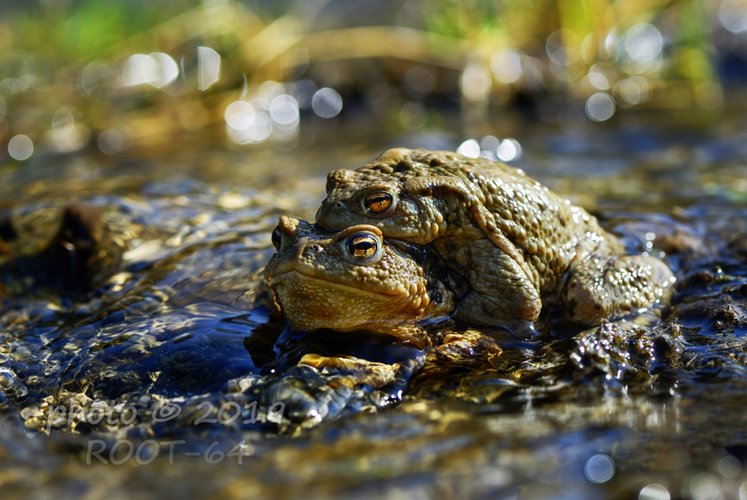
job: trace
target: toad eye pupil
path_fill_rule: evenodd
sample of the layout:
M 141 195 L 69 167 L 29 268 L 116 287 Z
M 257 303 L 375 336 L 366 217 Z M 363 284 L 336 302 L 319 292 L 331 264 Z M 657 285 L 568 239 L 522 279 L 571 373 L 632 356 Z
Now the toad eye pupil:
M 369 235 L 357 235 L 348 239 L 347 244 L 348 250 L 351 255 L 358 258 L 364 258 L 372 256 L 375 254 L 378 248 L 378 243 L 376 239 Z
M 372 212 L 379 213 L 386 211 L 391 205 L 393 201 L 392 195 L 386 192 L 376 192 L 365 196 L 364 203 L 365 208 Z
M 276 227 L 273 231 L 271 237 L 272 243 L 276 250 L 279 250 L 281 241 L 281 235 L 279 227 Z

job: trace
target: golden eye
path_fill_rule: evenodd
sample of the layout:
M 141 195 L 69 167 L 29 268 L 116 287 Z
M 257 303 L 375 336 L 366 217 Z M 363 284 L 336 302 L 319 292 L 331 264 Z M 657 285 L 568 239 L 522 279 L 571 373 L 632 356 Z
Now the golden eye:
M 381 213 L 387 210 L 392 205 L 393 199 L 392 195 L 386 192 L 381 191 L 372 193 L 366 196 L 364 200 L 364 205 L 367 210 L 376 213 Z
M 276 226 L 272 233 L 271 238 L 273 246 L 278 250 L 280 249 L 281 239 L 281 234 L 279 226 Z
M 359 234 L 351 237 L 347 240 L 347 247 L 349 254 L 357 258 L 366 258 L 375 255 L 378 249 L 378 241 L 372 236 L 368 234 Z

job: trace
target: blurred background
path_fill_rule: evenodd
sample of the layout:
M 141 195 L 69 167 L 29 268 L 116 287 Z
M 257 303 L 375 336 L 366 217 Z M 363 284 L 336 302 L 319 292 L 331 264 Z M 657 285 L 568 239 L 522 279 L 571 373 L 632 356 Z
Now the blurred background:
M 114 156 L 144 151 L 165 153 L 194 144 L 229 145 L 236 148 L 277 148 L 286 150 L 327 140 L 361 140 L 355 130 L 376 130 L 385 135 L 473 127 L 504 116 L 558 125 L 565 129 L 602 126 L 627 114 L 651 110 L 668 110 L 693 123 L 709 123 L 724 110 L 744 109 L 747 74 L 747 0 L 624 1 L 592 0 L 459 1 L 447 0 L 305 0 L 289 1 L 188 0 L 160 1 L 36 0 L 0 3 L 0 165 L 22 161 L 40 155 L 87 151 Z M 519 142 L 488 136 L 461 144 L 463 154 L 495 156 L 508 162 L 521 153 Z

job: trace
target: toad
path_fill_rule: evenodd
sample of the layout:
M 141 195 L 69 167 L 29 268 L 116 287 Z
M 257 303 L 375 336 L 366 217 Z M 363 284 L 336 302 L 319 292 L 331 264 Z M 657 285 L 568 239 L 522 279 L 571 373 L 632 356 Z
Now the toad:
M 335 233 L 321 231 L 307 222 L 282 215 L 271 237 L 277 251 L 266 266 L 264 276 L 269 286 L 275 293 L 292 330 L 309 331 L 326 328 L 343 332 L 362 330 L 392 335 L 404 343 L 423 345 L 427 336 L 423 325 L 447 318 L 453 313 L 462 285 L 431 251 L 405 242 L 385 242 L 380 229 L 371 225 L 354 225 Z
M 669 295 L 674 278 L 670 270 L 662 261 L 647 255 L 628 255 L 616 237 L 604 231 L 593 216 L 527 176 L 523 171 L 502 163 L 480 158 L 469 158 L 453 152 L 398 148 L 389 150 L 357 170 L 335 170 L 327 175 L 327 195 L 317 213 L 317 225 L 327 230 L 340 230 L 359 224 L 375 225 L 386 238 L 395 238 L 430 247 L 445 262 L 468 282 L 471 289 L 459 302 L 458 317 L 473 323 L 500 326 L 519 333 L 536 333 L 533 326 L 543 307 L 558 307 L 564 321 L 592 326 L 607 318 L 624 315 L 656 304 Z

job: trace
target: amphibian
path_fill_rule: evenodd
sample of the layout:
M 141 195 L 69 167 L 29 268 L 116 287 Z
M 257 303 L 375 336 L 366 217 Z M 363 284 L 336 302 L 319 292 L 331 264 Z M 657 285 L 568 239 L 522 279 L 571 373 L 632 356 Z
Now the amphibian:
M 264 277 L 277 296 L 291 330 L 311 331 L 319 329 L 331 329 L 340 332 L 365 331 L 392 336 L 401 345 L 416 347 L 412 358 L 386 363 L 335 353 L 306 353 L 297 365 L 334 378 L 334 386 L 381 388 L 410 378 L 413 370 L 425 365 L 432 374 L 490 364 L 503 352 L 494 340 L 474 330 L 456 332 L 445 329 L 464 286 L 429 249 L 402 242 L 384 240 L 379 229 L 369 225 L 351 226 L 339 232 L 329 233 L 299 219 L 282 216 L 271 238 L 277 251 L 266 266 Z M 313 401 L 283 380 L 279 382 L 284 401 L 304 409 Z M 316 403 L 300 413 L 311 415 L 311 410 L 318 411 Z M 438 323 L 431 332 L 427 325 L 431 323 Z
M 560 306 L 564 320 L 585 325 L 599 324 L 602 319 L 650 306 L 669 293 L 670 285 L 674 280 L 668 267 L 658 259 L 645 255 L 628 255 L 618 239 L 601 228 L 594 217 L 509 165 L 480 158 L 469 158 L 453 152 L 400 149 L 390 149 L 358 170 L 333 170 L 327 177 L 327 195 L 317 213 L 317 225 L 327 230 L 340 230 L 358 224 L 375 225 L 386 238 L 396 238 L 431 247 L 437 255 L 470 284 L 471 292 L 459 302 L 459 317 L 474 323 L 530 330 L 544 306 Z
M 454 311 L 459 291 L 459 283 L 432 252 L 406 243 L 386 243 L 379 228 L 369 225 L 355 225 L 335 233 L 321 231 L 303 220 L 282 216 L 272 238 L 277 251 L 267 265 L 264 276 L 269 285 L 275 292 L 292 329 L 309 331 L 324 328 L 342 331 L 364 330 L 392 335 L 406 342 L 422 343 L 425 336 L 421 323 L 447 317 Z

